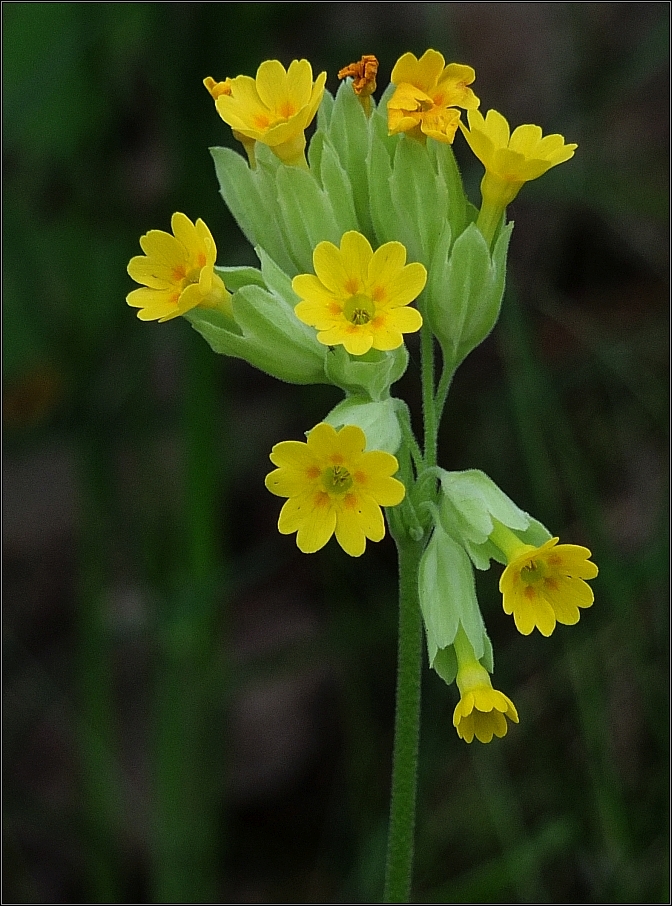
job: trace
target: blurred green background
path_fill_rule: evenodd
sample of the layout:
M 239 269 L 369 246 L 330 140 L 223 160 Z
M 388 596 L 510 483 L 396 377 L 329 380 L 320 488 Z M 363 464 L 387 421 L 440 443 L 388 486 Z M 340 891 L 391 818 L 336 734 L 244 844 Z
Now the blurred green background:
M 173 210 L 205 219 L 217 240 L 219 264 L 253 263 L 254 257 L 219 197 L 208 146 L 234 143 L 201 80 L 254 73 L 262 59 L 307 57 L 334 93 L 338 68 L 368 52 L 379 56 L 381 91 L 398 56 L 432 47 L 475 68 L 483 110 L 495 106 L 514 124 L 533 122 L 580 145 L 573 160 L 526 187 L 508 212 L 514 221 L 508 294 L 499 326 L 459 371 L 446 411 L 440 460 L 446 469 L 482 468 L 565 541 L 589 545 L 600 568 L 594 605 L 575 627 L 522 639 L 501 609 L 497 568 L 479 577 L 479 594 L 496 653 L 496 685 L 515 700 L 522 723 L 490 746 L 465 745 L 451 727 L 456 691 L 425 670 L 414 902 L 669 902 L 668 881 L 668 166 L 668 3 L 3 3 L 4 151 L 4 902 L 377 902 L 382 886 L 393 720 L 396 647 L 395 551 L 389 538 L 353 561 L 334 544 L 308 557 L 275 530 L 280 503 L 263 488 L 271 446 L 311 428 L 339 398 L 333 388 L 293 388 L 213 353 L 183 320 L 143 325 L 124 301 L 133 285 L 125 270 L 144 231 L 168 228 Z M 481 172 L 459 136 L 454 147 L 474 203 Z M 411 345 L 411 365 L 398 391 L 418 407 L 418 351 Z

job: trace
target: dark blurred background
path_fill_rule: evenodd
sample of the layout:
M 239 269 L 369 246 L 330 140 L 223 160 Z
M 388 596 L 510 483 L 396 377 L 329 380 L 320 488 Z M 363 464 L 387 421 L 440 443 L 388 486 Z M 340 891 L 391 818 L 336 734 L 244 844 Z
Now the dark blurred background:
M 482 468 L 565 541 L 588 544 L 600 569 L 594 607 L 550 638 L 519 636 L 501 608 L 497 567 L 479 577 L 479 596 L 496 651 L 495 685 L 514 699 L 522 721 L 504 740 L 466 746 L 451 727 L 457 692 L 425 670 L 414 902 L 669 902 L 668 881 L 668 78 L 668 3 L 3 3 L 4 145 L 4 902 L 377 902 L 382 888 L 392 736 L 396 651 L 396 566 L 390 538 L 352 561 L 334 544 L 309 557 L 275 529 L 281 503 L 263 488 L 273 443 L 303 436 L 339 400 L 334 388 L 295 388 L 213 354 L 184 320 L 142 324 L 124 301 L 133 284 L 125 269 L 148 228 L 168 229 L 173 210 L 206 220 L 216 238 L 219 264 L 254 263 L 254 257 L 220 199 L 208 146 L 234 143 L 201 80 L 254 73 L 261 60 L 307 57 L 335 93 L 339 68 L 369 52 L 380 58 L 379 95 L 400 53 L 434 48 L 475 68 L 482 109 L 497 108 L 515 125 L 531 121 L 580 145 L 574 159 L 526 186 L 508 212 L 515 223 L 504 313 L 493 335 L 464 362 L 449 399 L 442 434 L 441 464 L 449 469 Z M 474 203 L 482 171 L 459 135 L 454 147 Z M 411 344 L 412 363 L 398 391 L 418 405 L 418 354 Z

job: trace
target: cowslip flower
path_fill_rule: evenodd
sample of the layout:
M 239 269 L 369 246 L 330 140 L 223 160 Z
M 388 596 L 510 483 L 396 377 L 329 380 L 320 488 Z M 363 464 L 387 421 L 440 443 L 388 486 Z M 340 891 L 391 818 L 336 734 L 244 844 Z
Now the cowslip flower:
M 258 141 L 268 146 L 285 164 L 307 167 L 304 151 L 306 143 L 305 130 L 313 120 L 323 96 L 327 72 L 321 73 L 314 82 L 311 64 L 303 59 L 292 61 L 287 71 L 278 60 L 265 60 L 259 67 L 255 78 L 243 75 L 217 83 L 210 76 L 204 82 L 215 100 L 216 109 L 223 120 L 232 127 L 237 138 L 251 142 Z
M 137 313 L 138 318 L 145 321 L 156 320 L 163 322 L 181 315 L 196 307 L 221 309 L 231 315 L 231 296 L 220 277 L 213 271 L 217 253 L 214 240 L 206 224 L 199 218 L 195 224 L 183 213 L 175 212 L 171 219 L 172 234 L 159 230 L 151 230 L 140 238 L 140 246 L 146 255 L 133 257 L 129 263 L 127 270 L 132 279 L 144 286 L 127 294 L 128 305 L 141 309 Z
M 376 90 L 376 78 L 379 64 L 377 58 L 373 55 L 363 55 L 360 61 L 349 64 L 338 71 L 338 79 L 349 77 L 353 79 L 352 86 L 355 93 L 359 99 L 365 112 L 369 116 L 371 108 L 370 97 Z
M 565 144 L 563 135 L 555 134 L 543 136 L 540 126 L 526 124 L 519 126 L 511 133 L 509 124 L 503 115 L 494 110 L 489 110 L 485 117 L 477 110 L 469 110 L 468 115 L 468 129 L 460 122 L 460 129 L 475 155 L 483 163 L 486 172 L 481 183 L 481 192 L 483 204 L 478 226 L 482 227 L 487 219 L 487 239 L 491 238 L 505 208 L 514 200 L 524 183 L 537 178 L 553 167 L 571 158 L 578 144 Z
M 500 738 L 505 736 L 508 729 L 507 718 L 515 723 L 519 722 L 518 713 L 512 701 L 503 693 L 493 688 L 488 672 L 478 661 L 461 625 L 454 643 L 458 662 L 458 670 L 456 680 L 461 695 L 460 700 L 454 710 L 453 722 L 459 737 L 471 744 L 475 735 L 481 743 L 489 743 L 494 735 Z
M 399 59 L 392 70 L 391 81 L 397 88 L 388 103 L 388 129 L 390 134 L 404 132 L 423 142 L 428 136 L 442 142 L 452 144 L 460 118 L 458 107 L 470 110 L 478 108 L 480 101 L 469 86 L 475 79 L 475 72 L 472 67 L 456 63 L 446 64 L 442 53 L 430 49 L 418 60 L 413 53 L 406 53 Z
M 556 536 L 537 548 L 530 545 L 520 545 L 507 557 L 508 563 L 500 579 L 499 586 L 503 596 L 504 613 L 513 614 L 516 627 L 522 635 L 529 635 L 535 627 L 545 636 L 550 636 L 557 623 L 572 625 L 578 622 L 580 616 L 579 609 L 590 607 L 594 601 L 593 591 L 584 580 L 596 578 L 599 568 L 590 560 L 591 550 L 581 546 L 568 544 L 559 544 Z
M 312 553 L 324 547 L 334 533 L 338 542 L 345 552 L 354 557 L 360 556 L 365 550 L 366 540 L 381 541 L 386 531 L 380 506 L 396 506 L 405 496 L 404 484 L 391 476 L 398 470 L 398 462 L 393 455 L 379 450 L 365 452 L 366 436 L 359 426 L 347 425 L 337 431 L 328 423 L 321 423 L 310 432 L 306 443 L 298 441 L 285 441 L 273 446 L 270 459 L 277 468 L 266 477 L 266 487 L 275 495 L 289 498 L 282 507 L 278 524 L 280 534 L 297 533 L 296 544 L 303 553 Z
M 406 264 L 406 248 L 397 241 L 385 243 L 374 252 L 366 237 L 354 230 L 343 234 L 339 248 L 327 241 L 318 244 L 313 253 L 314 274 L 297 275 L 292 282 L 292 288 L 301 300 L 295 308 L 296 315 L 304 323 L 316 328 L 318 341 L 329 346 L 343 345 L 351 355 L 363 355 L 371 349 L 391 350 L 403 345 L 403 333 L 418 331 L 422 325 L 422 317 L 416 309 L 407 307 L 423 290 L 427 277 L 426 268 L 420 263 Z

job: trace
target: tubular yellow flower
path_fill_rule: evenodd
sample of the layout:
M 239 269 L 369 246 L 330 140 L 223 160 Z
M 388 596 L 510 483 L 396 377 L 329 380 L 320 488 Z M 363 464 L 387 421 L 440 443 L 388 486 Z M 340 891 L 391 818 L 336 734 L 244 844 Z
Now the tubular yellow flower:
M 388 104 L 388 128 L 390 134 L 404 132 L 423 142 L 428 136 L 442 142 L 452 144 L 460 118 L 458 107 L 470 110 L 478 108 L 480 101 L 469 86 L 475 79 L 475 72 L 472 67 L 454 63 L 447 65 L 442 54 L 430 49 L 418 60 L 413 53 L 406 53 L 396 63 L 391 75 L 391 81 L 397 88 Z
M 198 306 L 205 308 L 219 308 L 231 315 L 231 296 L 221 279 L 214 271 L 216 248 L 214 240 L 206 224 L 199 218 L 195 224 L 183 213 L 175 212 L 171 219 L 172 235 L 160 230 L 151 230 L 140 238 L 140 245 L 146 256 L 135 256 L 129 263 L 127 270 L 132 279 L 144 286 L 128 294 L 126 303 L 139 309 L 138 318 L 145 321 L 154 320 L 165 321 L 181 315 Z
M 537 178 L 553 167 L 571 158 L 578 144 L 565 144 L 563 135 L 553 134 L 542 137 L 541 127 L 534 125 L 521 125 L 511 133 L 507 119 L 495 110 L 488 110 L 485 119 L 479 111 L 471 109 L 468 113 L 469 130 L 460 122 L 460 128 L 475 155 L 483 164 L 486 171 L 481 184 L 483 205 L 478 224 L 481 228 L 487 222 L 484 234 L 490 241 L 504 208 L 514 200 L 524 183 Z
M 529 635 L 535 627 L 545 636 L 550 636 L 557 623 L 572 625 L 578 622 L 580 616 L 579 609 L 590 607 L 594 600 L 593 591 L 584 580 L 596 578 L 599 568 L 590 560 L 591 552 L 585 547 L 567 544 L 558 545 L 557 537 L 536 548 L 530 545 L 519 545 L 510 555 L 505 551 L 509 562 L 500 579 L 499 588 L 503 595 L 504 613 L 513 614 L 517 629 L 524 635 Z
M 398 470 L 398 462 L 393 455 L 378 450 L 365 453 L 366 437 L 361 428 L 349 424 L 337 431 L 328 423 L 320 423 L 309 433 L 307 442 L 285 441 L 274 446 L 269 458 L 278 467 L 266 477 L 266 487 L 275 495 L 289 498 L 282 507 L 277 528 L 283 534 L 297 533 L 297 545 L 303 553 L 312 553 L 322 548 L 335 532 L 337 541 L 346 553 L 357 558 L 364 552 L 367 538 L 378 542 L 384 537 L 385 527 L 381 507 L 398 505 L 405 496 L 405 485 L 391 476 Z
M 406 307 L 423 291 L 427 277 L 426 268 L 420 263 L 406 264 L 406 248 L 396 241 L 386 243 L 374 252 L 368 240 L 355 230 L 344 233 L 339 249 L 327 240 L 318 244 L 312 257 L 316 274 L 297 275 L 292 282 L 293 291 L 303 300 L 295 307 L 296 316 L 304 323 L 316 328 L 318 341 L 329 346 L 342 344 L 351 355 L 363 355 L 371 349 L 391 350 L 403 345 L 402 333 L 419 331 L 423 319 L 418 310 Z
M 453 715 L 453 723 L 460 737 L 470 744 L 475 736 L 480 742 L 489 743 L 494 735 L 500 738 L 505 736 L 508 729 L 506 718 L 516 723 L 520 722 L 517 711 L 511 700 L 501 692 L 493 688 L 487 671 L 476 658 L 461 626 L 455 640 L 455 650 L 458 660 L 458 670 L 456 680 L 461 696 Z
M 216 84 L 209 76 L 205 81 L 206 87 L 213 95 L 218 113 L 242 140 L 257 141 L 267 144 L 284 163 L 296 166 L 307 166 L 304 153 L 306 143 L 304 131 L 314 118 L 322 98 L 326 79 L 326 72 L 321 73 L 314 82 L 311 64 L 304 59 L 292 61 L 287 71 L 278 60 L 266 60 L 258 67 L 256 79 L 243 75 Z M 228 90 L 217 91 L 220 86 L 226 86 Z

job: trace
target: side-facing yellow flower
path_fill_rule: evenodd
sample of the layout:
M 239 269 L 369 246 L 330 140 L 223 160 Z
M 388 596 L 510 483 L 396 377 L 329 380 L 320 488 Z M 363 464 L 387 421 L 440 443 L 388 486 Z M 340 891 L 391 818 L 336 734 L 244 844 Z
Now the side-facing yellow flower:
M 481 183 L 481 191 L 483 204 L 478 224 L 481 229 L 487 220 L 484 235 L 490 240 L 505 208 L 514 200 L 524 183 L 537 178 L 553 167 L 571 158 L 578 144 L 565 144 L 563 136 L 558 134 L 543 136 L 539 125 L 519 125 L 511 134 L 509 125 L 504 116 L 494 110 L 489 110 L 485 117 L 477 110 L 469 110 L 468 115 L 469 129 L 460 122 L 460 128 L 472 150 L 485 167 L 485 174 Z
M 234 132 L 248 140 L 261 142 L 269 146 L 283 162 L 296 166 L 307 166 L 304 153 L 306 141 L 304 132 L 315 116 L 323 95 L 327 72 L 321 73 L 314 82 L 311 64 L 304 59 L 292 61 L 287 71 L 278 60 L 264 61 L 257 70 L 256 79 L 243 75 L 218 83 L 209 77 L 204 82 L 215 99 L 216 108 L 222 119 L 231 126 Z M 221 92 L 219 86 L 226 86 Z
M 214 240 L 206 224 L 199 218 L 195 224 L 183 213 L 175 212 L 171 219 L 172 234 L 159 230 L 151 230 L 140 238 L 140 246 L 146 255 L 133 257 L 129 263 L 127 270 L 132 279 L 144 286 L 127 294 L 128 305 L 141 309 L 137 313 L 140 320 L 158 320 L 162 322 L 181 315 L 196 307 L 219 308 L 231 315 L 231 296 L 221 279 L 214 271 L 217 251 Z
M 329 346 L 342 345 L 352 355 L 363 355 L 371 349 L 391 350 L 403 345 L 403 333 L 418 331 L 422 325 L 422 317 L 416 309 L 407 307 L 423 290 L 427 277 L 426 268 L 419 262 L 406 265 L 406 249 L 401 243 L 394 241 L 385 243 L 374 252 L 366 237 L 354 230 L 344 233 L 339 249 L 327 240 L 318 244 L 313 255 L 315 274 L 297 275 L 292 282 L 293 291 L 303 300 L 295 307 L 296 316 L 304 323 L 316 328 L 318 341 Z
M 404 132 L 424 142 L 428 136 L 445 143 L 452 143 L 460 120 L 460 111 L 454 108 L 459 107 L 470 110 L 478 108 L 480 101 L 469 86 L 475 79 L 475 72 L 472 67 L 454 63 L 446 65 L 442 53 L 430 49 L 418 60 L 413 53 L 406 53 L 396 63 L 391 75 L 391 81 L 397 88 L 388 104 L 388 128 L 390 134 Z
M 454 710 L 453 723 L 460 737 L 470 744 L 475 736 L 481 743 L 489 743 L 494 735 L 500 738 L 505 736 L 508 729 L 507 718 L 515 723 L 519 722 L 517 710 L 511 700 L 503 693 L 493 688 L 488 672 L 478 661 L 462 627 L 460 625 L 454 644 L 458 662 L 458 670 L 456 680 L 461 696 L 460 700 Z
M 516 627 L 523 635 L 529 635 L 535 627 L 545 636 L 550 636 L 557 623 L 572 625 L 578 622 L 580 616 L 579 609 L 590 607 L 594 601 L 593 591 L 584 580 L 596 578 L 599 568 L 590 560 L 591 550 L 581 546 L 568 544 L 558 545 L 558 537 L 551 539 L 538 548 L 528 545 L 521 545 L 507 558 L 509 562 L 500 578 L 499 587 L 503 595 L 504 613 L 513 614 Z
M 379 541 L 384 537 L 385 527 L 381 507 L 398 505 L 405 496 L 405 486 L 392 476 L 398 469 L 397 458 L 380 450 L 365 452 L 366 437 L 361 428 L 349 424 L 337 431 L 328 423 L 321 423 L 310 432 L 306 443 L 298 441 L 285 441 L 273 446 L 270 459 L 278 467 L 266 477 L 266 487 L 275 495 L 289 498 L 282 507 L 277 528 L 283 534 L 297 533 L 297 545 L 303 553 L 312 553 L 322 548 L 335 532 L 337 540 L 345 552 L 354 557 L 360 556 L 365 550 L 366 540 Z

